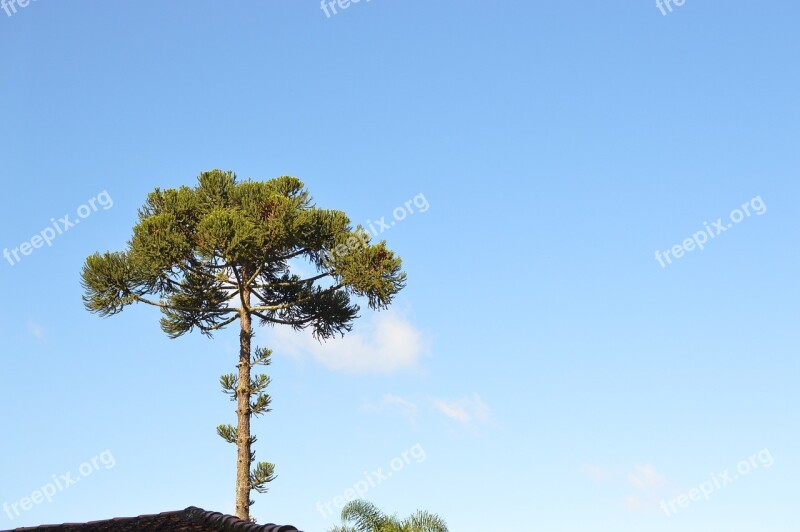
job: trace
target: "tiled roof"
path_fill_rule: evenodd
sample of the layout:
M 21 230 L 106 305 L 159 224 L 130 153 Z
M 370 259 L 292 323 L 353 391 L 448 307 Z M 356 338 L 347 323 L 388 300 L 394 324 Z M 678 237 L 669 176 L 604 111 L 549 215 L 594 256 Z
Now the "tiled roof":
M 288 532 L 299 531 L 294 526 L 269 524 L 260 525 L 216 512 L 210 512 L 194 507 L 190 507 L 184 510 L 180 511 L 126 518 L 118 518 L 81 524 L 73 523 L 22 528 L 11 531 L 0 531 L 1 532 L 25 532 L 29 531 L 46 532 L 78 531 L 93 532 L 169 531 L 184 532 Z

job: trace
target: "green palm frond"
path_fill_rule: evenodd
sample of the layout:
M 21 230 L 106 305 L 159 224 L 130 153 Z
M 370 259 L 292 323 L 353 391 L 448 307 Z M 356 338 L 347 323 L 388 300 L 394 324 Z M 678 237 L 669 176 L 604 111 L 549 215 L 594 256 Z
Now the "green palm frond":
M 372 503 L 362 500 L 353 500 L 342 508 L 341 517 L 344 523 L 329 530 L 329 532 L 449 532 L 444 520 L 437 515 L 424 511 L 419 511 L 405 520 L 401 520 L 395 516 L 388 516 L 381 511 Z

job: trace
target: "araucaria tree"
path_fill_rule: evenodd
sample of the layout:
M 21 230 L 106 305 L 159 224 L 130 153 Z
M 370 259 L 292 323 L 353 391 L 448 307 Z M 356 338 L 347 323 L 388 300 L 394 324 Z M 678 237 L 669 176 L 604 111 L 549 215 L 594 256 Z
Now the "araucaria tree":
M 223 439 L 237 445 L 236 510 L 238 518 L 250 520 L 251 491 L 264 493 L 274 477 L 274 465 L 266 462 L 255 463 L 251 418 L 269 412 L 270 396 L 265 392 L 270 380 L 266 375 L 252 375 L 253 366 L 269 364 L 271 350 L 252 346 L 255 320 L 264 326 L 284 325 L 297 330 L 310 328 L 317 339 L 326 339 L 350 331 L 360 309 L 353 297 L 364 298 L 372 310 L 386 308 L 405 283 L 400 260 L 383 242 L 372 244 L 368 234 L 361 226 L 353 228 L 343 211 L 317 209 L 300 179 L 284 176 L 266 181 L 238 181 L 233 173 L 216 170 L 202 173 L 195 188 L 157 189 L 148 195 L 125 251 L 98 253 L 88 257 L 82 271 L 85 308 L 104 317 L 117 314 L 133 303 L 143 303 L 161 309 L 161 329 L 173 339 L 195 329 L 207 335 L 238 321 L 241 332 L 237 372 L 220 377 L 222 388 L 237 404 L 237 426 L 221 425 L 216 430 Z M 295 273 L 298 260 L 305 270 L 311 264 L 316 272 L 305 279 Z

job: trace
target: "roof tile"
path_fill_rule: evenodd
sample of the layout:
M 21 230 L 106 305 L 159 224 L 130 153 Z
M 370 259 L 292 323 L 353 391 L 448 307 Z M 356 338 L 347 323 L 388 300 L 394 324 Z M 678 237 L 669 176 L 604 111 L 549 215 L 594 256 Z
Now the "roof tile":
M 127 518 L 116 518 L 108 520 L 83 523 L 68 523 L 57 525 L 46 525 L 34 527 L 19 528 L 11 531 L 0 531 L 1 532 L 66 532 L 70 531 L 93 532 L 169 531 L 182 532 L 299 532 L 297 528 L 288 525 L 258 524 L 241 520 L 236 517 L 216 512 L 209 512 L 196 507 L 190 507 L 181 511 L 171 512 Z

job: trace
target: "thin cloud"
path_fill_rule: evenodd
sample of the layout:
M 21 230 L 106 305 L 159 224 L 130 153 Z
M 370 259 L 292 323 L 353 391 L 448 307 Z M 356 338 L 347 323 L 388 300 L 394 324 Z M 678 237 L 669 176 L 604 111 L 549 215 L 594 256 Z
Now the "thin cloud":
M 643 500 L 635 494 L 631 494 L 624 498 L 624 504 L 627 509 L 634 512 L 639 512 L 648 510 L 652 506 L 652 502 L 647 502 Z
M 314 339 L 309 331 L 296 332 L 284 327 L 276 327 L 271 332 L 273 340 L 271 344 L 277 354 L 286 354 L 300 357 L 309 354 L 317 361 L 334 370 L 355 373 L 389 373 L 417 368 L 419 359 L 425 351 L 422 333 L 399 313 L 390 311 L 376 314 L 366 321 L 357 324 L 358 329 L 342 337 L 320 342 Z
M 674 491 L 674 487 L 666 477 L 662 474 L 650 463 L 635 466 L 633 470 L 626 473 L 618 473 L 593 465 L 584 465 L 581 470 L 587 476 L 602 484 L 608 484 L 611 480 L 615 481 L 615 485 L 626 481 L 629 489 L 633 488 L 630 493 L 621 500 L 624 507 L 631 512 L 638 512 L 653 513 L 658 511 L 660 501 L 669 493 Z
M 658 489 L 666 483 L 666 477 L 660 474 L 656 471 L 655 467 L 650 464 L 646 464 L 641 466 L 636 466 L 636 470 L 628 475 L 628 480 L 631 485 L 640 490 L 647 490 Z
M 584 474 L 585 475 L 591 478 L 598 483 L 606 483 L 618 475 L 614 472 L 592 464 L 584 464 L 581 469 Z
M 466 397 L 456 400 L 434 399 L 433 403 L 436 409 L 445 416 L 465 426 L 472 427 L 479 423 L 483 423 L 489 421 L 491 417 L 488 405 L 482 399 L 477 393 L 470 397 Z
M 39 324 L 29 320 L 27 328 L 31 335 L 38 339 L 43 339 L 45 335 L 45 331 L 43 327 Z
M 363 411 L 374 413 L 393 413 L 398 414 L 412 421 L 416 419 L 419 409 L 417 404 L 400 396 L 389 394 L 385 394 L 379 403 L 367 403 L 361 406 Z

